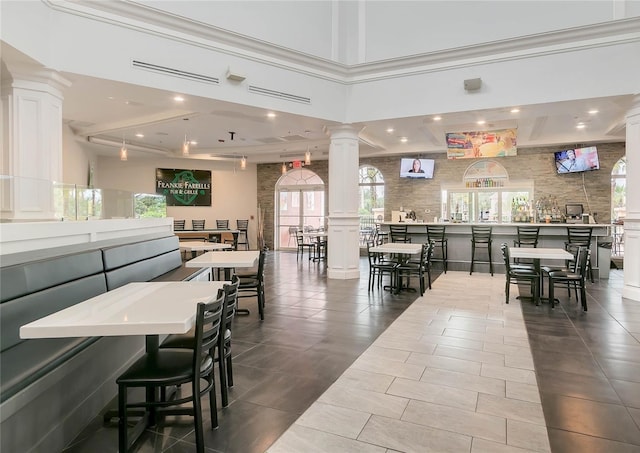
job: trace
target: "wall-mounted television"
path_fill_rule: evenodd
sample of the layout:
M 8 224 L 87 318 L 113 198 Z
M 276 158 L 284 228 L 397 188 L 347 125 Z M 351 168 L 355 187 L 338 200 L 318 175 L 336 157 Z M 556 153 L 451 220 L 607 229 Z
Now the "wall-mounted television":
M 581 172 L 599 169 L 599 161 L 596 147 L 592 146 L 590 147 L 571 149 L 555 152 L 555 162 L 558 174 Z
M 407 158 L 402 158 L 400 166 L 400 178 L 416 178 L 429 179 L 433 178 L 434 166 L 434 159 L 429 159 Z

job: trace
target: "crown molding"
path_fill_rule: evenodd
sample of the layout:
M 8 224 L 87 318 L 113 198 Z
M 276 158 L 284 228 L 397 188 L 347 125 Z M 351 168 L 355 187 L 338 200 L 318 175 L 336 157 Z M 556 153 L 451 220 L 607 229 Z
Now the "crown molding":
M 347 85 L 356 83 L 443 70 L 507 60 L 631 43 L 640 41 L 640 16 L 507 39 L 371 62 L 348 65 L 281 46 L 131 1 L 59 0 L 41 0 L 54 10 L 120 26 L 205 48 L 264 64 Z

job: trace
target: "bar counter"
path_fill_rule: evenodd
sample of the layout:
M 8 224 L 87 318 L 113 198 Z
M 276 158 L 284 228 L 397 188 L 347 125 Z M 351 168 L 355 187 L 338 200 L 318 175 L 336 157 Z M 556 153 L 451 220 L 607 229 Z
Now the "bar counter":
M 446 226 L 446 237 L 448 241 L 448 270 L 469 271 L 471 259 L 471 226 L 492 226 L 492 261 L 497 272 L 504 272 L 504 265 L 500 249 L 500 243 L 506 243 L 512 247 L 517 237 L 517 226 L 540 226 L 538 247 L 553 248 L 565 248 L 565 241 L 567 241 L 567 227 L 593 227 L 593 233 L 591 251 L 594 274 L 599 277 L 599 253 L 597 245 L 599 241 L 610 241 L 611 224 L 558 223 L 502 223 L 480 222 L 476 223 L 430 222 L 385 222 L 381 224 L 382 231 L 389 232 L 389 225 L 405 225 L 413 243 L 422 243 L 427 241 L 427 225 Z M 477 263 L 473 271 L 488 272 L 488 264 Z M 433 265 L 438 269 L 439 263 Z M 557 264 L 558 263 L 543 263 L 542 264 Z

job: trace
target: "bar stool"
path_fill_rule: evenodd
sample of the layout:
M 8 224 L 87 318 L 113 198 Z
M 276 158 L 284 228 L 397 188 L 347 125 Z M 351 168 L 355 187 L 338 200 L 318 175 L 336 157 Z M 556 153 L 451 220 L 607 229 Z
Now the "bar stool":
M 488 262 L 490 269 L 491 276 L 494 274 L 491 249 L 492 247 L 492 227 L 488 226 L 472 226 L 472 239 L 471 237 L 472 252 L 470 274 L 472 274 L 475 262 L 476 262 L 475 257 L 476 248 L 486 248 L 488 252 Z M 480 263 L 487 263 L 487 261 L 477 261 Z
M 432 262 L 437 261 L 441 261 L 443 264 L 444 272 L 446 275 L 448 264 L 448 242 L 445 236 L 445 226 L 427 225 L 427 236 L 428 242 L 434 244 L 434 249 L 439 246 L 440 250 L 440 257 L 432 257 L 431 260 Z
M 389 232 L 383 231 L 379 223 L 375 223 L 375 234 L 377 241 L 376 240 L 376 245 L 384 243 L 387 243 L 389 240 Z
M 216 228 L 219 229 L 229 229 L 229 220 L 225 220 L 227 219 L 223 220 L 216 220 Z
M 407 232 L 407 225 L 390 225 L 390 235 L 392 243 L 410 243 L 411 239 Z
M 591 250 L 591 244 L 593 228 L 591 227 L 586 227 L 572 226 L 567 228 L 567 240 L 565 243 L 565 249 L 570 252 L 574 252 L 575 248 L 580 247 L 585 247 Z M 589 256 L 589 260 L 587 264 L 587 268 L 590 282 L 594 283 L 592 264 L 591 260 L 591 256 Z
M 250 250 L 248 235 L 248 226 L 249 220 L 236 220 L 237 230 L 239 231 L 237 245 L 245 245 L 245 250 Z
M 526 225 L 528 226 L 517 226 L 517 238 L 514 242 L 514 247 L 528 247 L 537 248 L 539 235 L 540 226 L 532 226 Z M 517 263 L 521 260 L 513 260 Z

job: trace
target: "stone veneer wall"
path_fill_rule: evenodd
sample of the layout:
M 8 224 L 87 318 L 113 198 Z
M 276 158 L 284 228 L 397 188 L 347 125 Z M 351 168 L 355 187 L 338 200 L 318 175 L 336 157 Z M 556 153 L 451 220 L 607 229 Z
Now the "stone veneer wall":
M 558 206 L 562 207 L 569 202 L 583 203 L 586 211 L 589 204 L 593 213 L 597 213 L 597 222 L 609 224 L 611 208 L 611 172 L 614 165 L 625 153 L 625 143 L 597 144 L 600 166 L 600 171 L 557 175 L 555 168 L 553 152 L 576 147 L 576 144 L 521 149 L 518 156 L 505 158 L 493 158 L 507 169 L 510 180 L 534 180 L 534 199 L 551 196 L 556 197 Z M 429 222 L 441 214 L 441 197 L 440 184 L 445 183 L 462 182 L 465 170 L 478 159 L 447 160 L 446 153 L 412 154 L 360 159 L 360 165 L 371 165 L 379 169 L 385 178 L 385 220 L 389 222 L 392 210 L 398 210 L 401 206 L 406 210 L 414 210 L 418 218 Z M 260 164 L 257 171 L 258 181 L 258 203 L 265 211 L 265 227 L 264 232 L 267 245 L 273 249 L 275 186 L 281 175 L 281 164 Z M 399 177 L 399 165 L 401 157 L 419 157 L 435 159 L 434 179 L 429 180 L 412 180 Z M 320 176 L 328 187 L 328 161 L 314 161 L 308 168 Z M 587 202 L 583 188 L 583 177 L 589 203 Z

